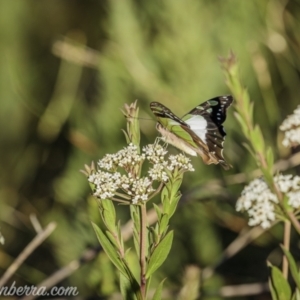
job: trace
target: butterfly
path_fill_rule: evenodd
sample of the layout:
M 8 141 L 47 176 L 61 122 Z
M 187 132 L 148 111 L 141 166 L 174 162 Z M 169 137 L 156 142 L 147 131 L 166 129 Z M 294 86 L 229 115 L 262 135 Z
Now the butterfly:
M 225 96 L 219 96 L 211 99 L 199 105 L 186 114 L 181 118 L 178 117 L 169 109 L 160 103 L 156 102 L 151 102 L 150 107 L 158 121 L 156 127 L 161 134 L 162 138 L 165 142 L 174 146 L 188 154 L 194 156 L 201 156 L 205 164 L 220 164 L 224 169 L 228 169 L 232 166 L 226 162 L 223 156 L 223 144 L 226 133 L 222 125 L 226 118 L 226 111 L 233 101 L 233 97 L 230 95 Z

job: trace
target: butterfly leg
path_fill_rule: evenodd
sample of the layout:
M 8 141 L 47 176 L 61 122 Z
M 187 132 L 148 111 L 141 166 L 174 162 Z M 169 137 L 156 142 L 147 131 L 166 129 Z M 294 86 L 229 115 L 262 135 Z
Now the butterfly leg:
M 154 144 L 155 145 L 159 144 L 161 140 L 163 144 L 162 146 L 165 150 L 166 149 L 168 145 L 168 143 L 166 143 L 164 137 L 156 137 Z

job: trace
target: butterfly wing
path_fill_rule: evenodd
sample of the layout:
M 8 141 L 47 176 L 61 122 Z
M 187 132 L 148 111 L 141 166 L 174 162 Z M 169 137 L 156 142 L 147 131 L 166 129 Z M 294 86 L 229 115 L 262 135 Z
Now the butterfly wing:
M 199 153 L 202 157 L 205 163 L 209 164 L 212 163 L 216 164 L 220 163 L 226 170 L 231 166 L 226 163 L 223 154 L 223 145 L 226 134 L 222 125 L 226 118 L 226 112 L 228 108 L 232 103 L 233 97 L 229 95 L 227 96 L 221 96 L 213 98 L 201 104 L 193 109 L 187 114 L 182 117 L 182 119 L 189 127 L 191 131 L 195 133 L 193 136 L 194 141 L 204 152 L 206 157 L 204 157 Z M 207 147 L 203 147 L 204 143 Z
M 157 129 L 161 134 L 165 141 L 170 144 L 191 155 L 195 156 L 198 154 L 195 150 L 198 146 L 194 141 L 195 137 L 188 124 L 185 123 L 182 119 L 178 117 L 170 110 L 166 107 L 160 103 L 156 102 L 152 102 L 149 106 L 156 117 L 158 122 L 157 125 Z
M 226 134 L 222 125 L 226 118 L 226 110 L 231 104 L 233 100 L 232 96 L 220 96 L 209 100 L 201 104 L 193 109 L 181 118 L 178 117 L 166 107 L 160 103 L 156 102 L 151 102 L 150 107 L 158 121 L 157 128 L 164 138 L 166 142 L 171 144 L 183 151 L 191 155 L 200 155 L 206 164 L 220 164 L 227 170 L 230 166 L 226 162 L 223 156 L 223 148 L 224 138 Z

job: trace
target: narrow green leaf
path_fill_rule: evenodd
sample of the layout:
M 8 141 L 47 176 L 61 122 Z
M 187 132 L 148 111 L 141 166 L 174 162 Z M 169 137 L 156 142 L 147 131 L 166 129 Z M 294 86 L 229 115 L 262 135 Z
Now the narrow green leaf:
M 256 154 L 254 152 L 252 148 L 249 144 L 245 143 L 243 143 L 243 145 L 249 152 L 255 160 L 257 159 Z
M 183 174 L 181 173 L 182 174 L 178 174 L 178 175 L 174 181 L 172 182 L 171 191 L 171 195 L 170 197 L 172 202 L 173 197 L 174 198 L 178 191 L 182 183 L 183 178 Z
M 300 292 L 298 288 L 297 287 L 293 296 L 292 300 L 300 300 Z
M 123 132 L 125 136 L 126 142 L 128 144 L 131 142 L 129 137 L 126 131 L 122 129 Z
M 178 191 L 174 198 L 173 197 L 171 204 L 170 202 L 169 212 L 168 210 L 169 219 L 171 218 L 176 210 L 178 203 L 182 195 L 180 191 Z
M 152 299 L 153 300 L 161 300 L 161 296 L 164 282 L 167 279 L 163 279 L 158 286 L 156 290 Z
M 120 289 L 122 296 L 124 300 L 137 300 L 137 299 L 134 293 L 131 288 L 131 284 L 130 280 L 121 273 L 120 274 Z
M 151 276 L 147 279 L 146 286 L 146 296 L 147 300 L 149 298 L 147 297 L 150 286 L 151 286 L 152 276 Z
M 166 231 L 167 227 L 168 229 L 169 218 L 168 214 L 163 214 L 160 220 L 159 221 L 159 228 L 160 226 L 159 231 L 161 235 Z
M 146 274 L 146 279 L 150 276 L 160 267 L 167 257 L 170 251 L 172 245 L 173 237 L 173 231 L 170 231 L 158 245 L 153 252 L 153 253 L 150 258 L 149 261 Z
M 289 265 L 292 276 L 296 284 L 298 289 L 300 290 L 300 281 L 298 269 L 297 265 L 293 257 L 290 252 L 286 249 L 285 249 L 283 245 L 280 245 L 282 250 L 287 258 Z
M 117 242 L 116 237 L 109 231 L 107 231 L 106 234 L 108 238 L 115 248 L 118 249 L 119 247 L 118 243 Z
M 119 220 L 117 224 L 117 233 L 120 246 L 120 248 L 124 249 L 124 243 L 122 234 L 121 221 Z
M 235 112 L 234 115 L 237 120 L 240 124 L 243 132 L 245 136 L 248 136 L 249 130 L 248 132 L 248 127 L 246 123 L 239 113 Z
M 116 216 L 115 209 L 114 205 L 111 200 L 107 199 L 104 199 L 99 201 L 100 211 L 103 221 L 109 231 L 114 232 L 116 231 Z
M 253 146 L 256 150 L 257 152 L 264 153 L 265 149 L 265 146 L 264 139 L 260 128 L 257 124 L 254 128 L 254 130 L 250 132 L 251 141 Z
M 168 200 L 169 196 L 169 183 L 167 183 L 162 190 L 161 195 L 161 202 L 164 203 L 167 198 Z
M 117 269 L 129 279 L 128 275 L 126 271 L 126 268 L 123 263 L 118 256 L 116 250 L 109 240 L 99 227 L 94 223 L 92 221 L 92 225 L 94 229 L 98 239 L 105 252 L 114 265 L 118 268 Z
M 137 230 L 138 231 L 139 231 L 140 225 L 140 215 L 138 211 L 137 212 L 138 207 L 133 205 L 130 206 L 131 217 L 133 221 L 134 225 L 134 226 Z
M 156 244 L 158 243 L 158 234 L 156 229 L 152 227 L 149 227 L 149 243 L 147 244 L 152 245 L 153 243 Z
M 154 203 L 153 204 L 153 205 L 157 215 L 157 216 L 158 221 L 161 217 L 161 214 L 160 207 Z
M 133 238 L 135 249 L 137 255 L 139 256 L 140 251 L 140 247 L 139 238 L 140 240 L 139 234 L 134 227 L 133 232 Z
M 163 213 L 168 213 L 170 205 L 170 194 L 169 191 L 167 195 L 167 192 L 163 197 L 163 194 L 161 198 L 163 207 L 162 210 Z M 167 185 L 169 184 L 167 184 L 165 188 L 167 188 Z
M 272 300 L 280 300 L 277 295 L 272 282 L 271 278 L 269 278 L 268 283 L 270 290 L 272 298 Z
M 252 102 L 250 102 L 250 98 L 248 96 L 248 107 L 249 105 L 248 110 L 248 115 L 252 121 L 253 118 L 254 104 L 253 100 Z
M 267 163 L 269 171 L 272 172 L 274 162 L 274 158 L 273 151 L 271 147 L 268 147 L 267 152 Z
M 291 295 L 292 295 L 290 286 L 289 285 L 287 281 L 284 277 L 281 271 L 275 266 L 271 266 L 271 277 L 273 286 L 279 300 L 287 300 L 291 299 Z

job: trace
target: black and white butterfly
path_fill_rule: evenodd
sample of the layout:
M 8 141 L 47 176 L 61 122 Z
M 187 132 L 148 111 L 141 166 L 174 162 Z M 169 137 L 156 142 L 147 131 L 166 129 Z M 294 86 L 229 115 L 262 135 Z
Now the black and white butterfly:
M 223 156 L 223 144 L 226 133 L 222 125 L 226 118 L 226 114 L 227 108 L 233 103 L 233 97 L 229 95 L 227 96 L 219 96 L 206 101 L 193 109 L 181 118 L 178 117 L 162 104 L 157 102 L 151 102 L 150 107 L 157 119 L 157 129 L 161 134 L 165 142 L 171 144 L 181 150 L 193 156 L 197 156 L 197 154 L 201 156 L 205 164 L 221 164 L 225 169 L 229 169 L 231 167 L 225 160 Z

